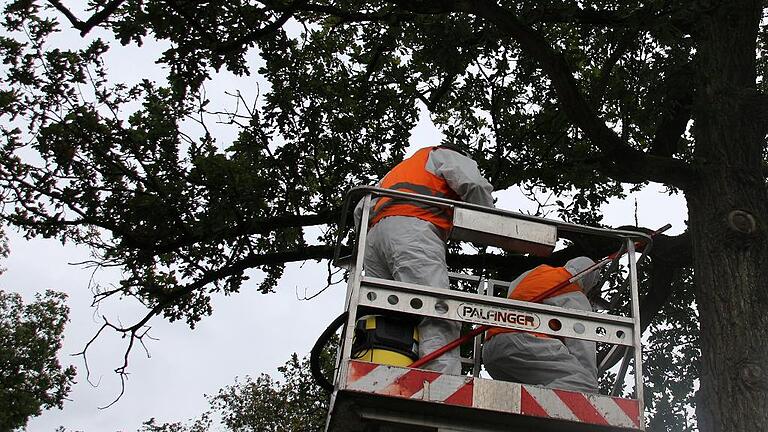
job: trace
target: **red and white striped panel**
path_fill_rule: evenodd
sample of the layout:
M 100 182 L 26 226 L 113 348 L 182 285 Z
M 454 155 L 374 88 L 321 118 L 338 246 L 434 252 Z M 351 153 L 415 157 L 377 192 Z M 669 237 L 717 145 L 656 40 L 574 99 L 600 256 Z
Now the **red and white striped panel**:
M 464 376 L 446 375 L 430 371 L 381 365 L 353 360 L 349 362 L 346 390 L 450 404 L 507 413 L 558 419 L 591 424 L 612 426 L 640 430 L 640 419 L 639 404 L 637 400 L 616 398 L 601 395 L 559 390 L 508 382 L 482 379 Z
M 535 386 L 522 385 L 521 402 L 521 414 L 532 416 L 560 419 L 592 424 L 618 426 L 628 428 L 640 428 L 639 404 L 637 400 L 616 398 L 601 395 L 552 389 Z
M 350 361 L 346 390 L 358 391 L 391 396 L 429 401 L 462 406 L 472 407 L 473 385 L 473 377 L 447 375 L 429 371 L 388 366 L 356 361 Z

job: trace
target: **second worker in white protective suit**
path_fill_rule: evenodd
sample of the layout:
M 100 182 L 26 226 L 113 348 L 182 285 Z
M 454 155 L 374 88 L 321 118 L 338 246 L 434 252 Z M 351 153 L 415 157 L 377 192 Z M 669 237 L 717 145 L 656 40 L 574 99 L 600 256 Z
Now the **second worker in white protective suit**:
M 419 284 L 449 290 L 449 280 L 446 261 L 446 241 L 452 224 L 452 216 L 449 210 L 424 203 L 385 197 L 379 197 L 373 206 L 369 223 L 370 230 L 367 239 L 364 269 L 367 276 Z M 409 158 L 396 165 L 378 184 L 383 188 L 451 199 L 493 207 L 492 186 L 479 172 L 476 162 L 449 146 L 424 147 Z M 418 326 L 419 338 L 419 358 L 424 356 L 458 338 L 460 334 L 460 326 L 458 322 L 425 317 Z M 424 368 L 444 373 L 459 375 L 461 371 L 458 348 L 427 364 Z M 363 205 L 359 204 L 355 211 L 358 227 Z
M 596 343 L 591 341 L 569 338 L 560 339 L 537 333 L 531 333 L 499 328 L 494 328 L 487 332 L 482 354 L 485 368 L 494 379 L 545 386 L 545 387 L 586 392 L 597 392 Z M 568 261 L 564 267 L 539 266 L 522 274 L 511 283 L 508 297 L 517 300 L 529 301 L 593 265 L 594 261 L 587 257 L 578 257 Z M 586 295 L 599 281 L 599 271 L 591 271 L 576 282 L 563 287 L 557 292 L 551 293 L 540 302 L 565 308 L 592 311 L 592 307 Z

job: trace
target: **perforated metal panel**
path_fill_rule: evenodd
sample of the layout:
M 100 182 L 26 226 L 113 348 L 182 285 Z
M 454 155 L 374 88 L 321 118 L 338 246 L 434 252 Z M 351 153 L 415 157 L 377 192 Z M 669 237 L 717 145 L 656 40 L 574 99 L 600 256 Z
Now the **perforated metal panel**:
M 361 282 L 361 288 L 359 292 L 358 305 L 432 317 L 519 330 L 532 331 L 554 336 L 574 338 L 628 346 L 632 346 L 634 338 L 633 320 L 629 318 L 581 311 L 542 304 L 538 304 L 453 291 L 435 290 L 424 286 L 376 278 L 364 277 Z

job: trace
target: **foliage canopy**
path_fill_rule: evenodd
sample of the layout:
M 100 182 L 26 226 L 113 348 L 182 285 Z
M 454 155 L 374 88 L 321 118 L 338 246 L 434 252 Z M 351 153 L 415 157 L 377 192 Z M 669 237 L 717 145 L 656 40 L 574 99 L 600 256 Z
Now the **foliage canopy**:
M 57 357 L 57 353 L 61 347 L 64 327 L 68 319 L 69 310 L 65 304 L 66 294 L 48 290 L 44 295 L 37 294 L 34 302 L 24 305 L 20 295 L 0 291 L 0 430 L 9 431 L 25 427 L 29 418 L 41 414 L 42 410 L 57 407 L 61 409 L 74 381 L 75 371 L 74 366 L 62 367 Z
M 147 316 L 119 330 L 139 338 L 148 320 L 157 315 L 193 324 L 211 312 L 210 295 L 238 292 L 253 268 L 262 270 L 261 292 L 273 291 L 287 262 L 328 258 L 344 190 L 372 182 L 403 157 L 421 110 L 426 110 L 448 141 L 465 144 L 498 191 L 517 186 L 567 197 L 555 202 L 559 216 L 574 223 L 601 224 L 599 206 L 611 197 L 624 197 L 623 182 L 638 188 L 655 181 L 687 196 L 690 232 L 657 241 L 642 307 L 644 328 L 655 329 L 651 341 L 666 350 L 678 340 L 674 352 L 691 361 L 703 346 L 700 419 L 706 430 L 751 430 L 759 427 L 768 413 L 764 366 L 768 348 L 753 341 L 765 340 L 766 316 L 758 312 L 766 303 L 766 227 L 764 53 L 763 3 L 756 1 L 510 1 L 440 0 L 351 2 L 344 0 L 187 1 L 95 0 L 85 10 L 91 17 L 83 20 L 58 0 L 15 0 L 7 2 L 0 50 L 5 66 L 0 102 L 3 142 L 0 158 L 0 183 L 4 190 L 3 219 L 34 236 L 56 237 L 92 247 L 99 265 L 123 268 L 124 278 L 116 289 L 101 291 L 97 297 L 132 296 L 146 304 Z M 105 28 L 122 44 L 164 44 L 168 47 L 156 61 L 168 71 L 167 83 L 111 81 L 104 63 L 110 44 L 88 36 L 95 27 Z M 256 75 L 267 91 L 251 100 L 236 92 L 234 108 L 223 113 L 211 108 L 205 92 L 206 81 L 223 68 L 237 75 Z M 695 362 L 666 358 L 650 350 L 655 395 L 692 396 Z M 77 29 L 89 44 L 83 49 L 61 49 L 52 38 L 64 22 Z M 542 261 L 491 256 L 502 276 L 517 273 Z M 577 254 L 602 255 L 604 246 L 574 241 L 573 246 L 545 261 L 556 262 Z M 231 142 L 218 142 L 208 125 L 220 118 L 238 134 Z M 451 262 L 471 267 L 480 259 L 453 256 Z M 726 337 L 722 322 L 741 323 Z M 305 234 L 311 226 L 325 227 L 319 237 Z M 665 307 L 683 317 L 656 314 Z M 685 382 L 661 390 L 659 382 Z M 734 306 L 723 298 L 746 299 Z M 697 320 L 702 322 L 702 337 L 697 339 Z M 689 269 L 695 264 L 695 290 Z M 735 349 L 717 351 L 726 342 Z

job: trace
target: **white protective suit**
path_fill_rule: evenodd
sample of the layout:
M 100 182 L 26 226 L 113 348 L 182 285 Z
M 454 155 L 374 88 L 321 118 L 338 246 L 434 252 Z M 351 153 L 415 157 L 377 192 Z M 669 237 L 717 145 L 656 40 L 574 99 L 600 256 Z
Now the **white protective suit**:
M 371 228 L 367 240 L 364 267 L 367 276 L 413 283 L 449 290 L 449 280 L 446 261 L 446 233 L 431 223 L 414 217 L 402 216 L 390 216 L 384 218 Z M 492 186 L 480 173 L 475 161 L 453 150 L 437 147 L 430 153 L 425 167 L 427 171 L 446 180 L 449 186 L 465 202 L 493 207 Z M 419 356 L 422 357 L 460 337 L 460 322 L 428 318 L 424 318 L 419 325 Z M 456 375 L 461 374 L 461 365 L 457 348 L 424 366 L 425 369 Z M 355 220 L 358 227 L 362 212 L 362 200 L 355 210 Z
M 495 379 L 543 386 L 553 388 L 586 392 L 597 392 L 596 342 L 566 338 L 563 342 L 554 338 L 542 338 L 523 332 L 497 334 L 483 345 L 483 362 L 490 375 Z M 547 304 L 572 309 L 592 311 L 591 305 L 585 294 L 599 281 L 599 271 L 592 271 L 577 282 L 584 292 L 576 291 L 548 298 L 541 302 Z M 567 262 L 565 268 L 573 276 L 595 263 L 587 257 L 577 257 Z M 514 280 L 510 286 L 510 294 L 528 273 L 527 271 Z

